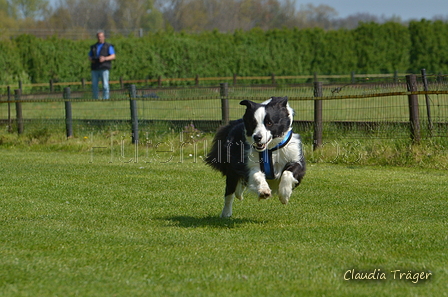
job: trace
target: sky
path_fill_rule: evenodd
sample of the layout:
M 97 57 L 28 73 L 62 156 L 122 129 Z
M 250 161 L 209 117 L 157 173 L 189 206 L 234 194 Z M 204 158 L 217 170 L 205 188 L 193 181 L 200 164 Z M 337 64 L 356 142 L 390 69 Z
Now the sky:
M 310 3 L 316 6 L 323 4 L 333 7 L 338 13 L 338 17 L 343 18 L 349 15 L 359 13 L 368 13 L 379 17 L 384 15 L 386 17 L 399 16 L 404 21 L 411 19 L 415 19 L 419 20 L 423 18 L 430 19 L 437 15 L 448 16 L 448 0 L 316 0 L 312 1 L 308 0 L 296 0 L 296 4 L 299 9 L 301 4 L 306 4 Z

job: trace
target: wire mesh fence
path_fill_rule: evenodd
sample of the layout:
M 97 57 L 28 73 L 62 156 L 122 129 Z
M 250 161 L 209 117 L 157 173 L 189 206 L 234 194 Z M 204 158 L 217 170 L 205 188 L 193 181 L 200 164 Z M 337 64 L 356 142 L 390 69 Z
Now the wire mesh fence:
M 290 104 L 295 111 L 295 128 L 311 142 L 314 133 L 315 115 L 315 100 L 322 100 L 322 132 L 325 140 L 344 138 L 373 138 L 408 139 L 410 135 L 410 118 L 409 95 L 417 95 L 421 138 L 448 137 L 448 84 L 433 80 L 426 87 L 426 92 L 422 83 L 417 82 L 417 91 L 408 91 L 406 82 L 330 84 L 322 84 L 321 96 L 315 97 L 315 85 L 309 84 L 292 85 L 226 86 L 226 94 L 223 93 L 222 85 L 181 87 L 138 87 L 132 99 L 128 88 L 111 91 L 111 100 L 93 100 L 90 91 L 80 91 L 70 92 L 69 98 L 62 93 L 11 94 L 9 97 L 3 96 L 0 101 L 0 120 L 9 131 L 17 131 L 20 121 L 26 127 L 33 124 L 45 125 L 50 123 L 63 130 L 66 124 L 67 111 L 65 102 L 71 102 L 71 118 L 74 123 L 73 133 L 76 135 L 87 129 L 128 127 L 131 121 L 130 100 L 136 101 L 138 123 L 142 128 L 141 133 L 150 130 L 154 133 L 163 133 L 167 131 L 180 131 L 190 125 L 203 132 L 213 132 L 226 121 L 241 118 L 244 112 L 244 107 L 239 105 L 240 101 L 246 99 L 262 102 L 273 96 L 288 96 Z M 22 113 L 19 120 L 18 107 Z

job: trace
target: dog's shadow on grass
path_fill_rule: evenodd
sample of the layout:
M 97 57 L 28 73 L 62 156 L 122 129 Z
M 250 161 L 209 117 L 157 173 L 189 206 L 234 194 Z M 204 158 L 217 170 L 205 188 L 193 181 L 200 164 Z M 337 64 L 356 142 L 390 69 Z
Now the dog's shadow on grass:
M 166 217 L 161 220 L 169 221 L 171 225 L 187 228 L 207 227 L 218 228 L 234 228 L 242 225 L 249 224 L 260 224 L 265 222 L 252 219 L 236 218 L 222 218 L 215 216 L 198 217 L 186 216 L 174 216 L 170 217 Z

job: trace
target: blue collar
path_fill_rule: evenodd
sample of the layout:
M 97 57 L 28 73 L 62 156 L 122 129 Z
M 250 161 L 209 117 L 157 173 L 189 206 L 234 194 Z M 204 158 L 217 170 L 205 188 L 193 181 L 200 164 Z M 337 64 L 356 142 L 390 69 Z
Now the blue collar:
M 287 134 L 285 136 L 281 142 L 271 149 L 270 150 L 270 151 L 274 151 L 285 146 L 290 140 L 292 136 L 293 132 L 292 134 L 292 130 L 293 129 L 289 130 Z
M 265 173 L 266 179 L 275 179 L 275 175 L 274 170 L 272 159 L 272 152 L 281 148 L 288 144 L 290 140 L 292 137 L 292 128 L 285 136 L 281 142 L 271 149 L 267 149 L 262 152 L 259 153 L 260 163 L 260 167 L 261 171 Z

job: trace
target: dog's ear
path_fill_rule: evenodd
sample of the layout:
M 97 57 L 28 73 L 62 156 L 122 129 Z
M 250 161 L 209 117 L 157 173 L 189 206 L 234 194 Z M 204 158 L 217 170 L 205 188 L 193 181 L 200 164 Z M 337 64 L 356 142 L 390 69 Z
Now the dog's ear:
M 254 107 L 256 103 L 253 102 L 249 100 L 244 100 L 240 102 L 240 105 L 244 105 L 248 108 L 252 108 Z
M 286 96 L 284 97 L 272 97 L 270 102 L 269 103 L 269 104 L 276 105 L 283 107 L 286 107 L 288 103 L 288 97 Z

